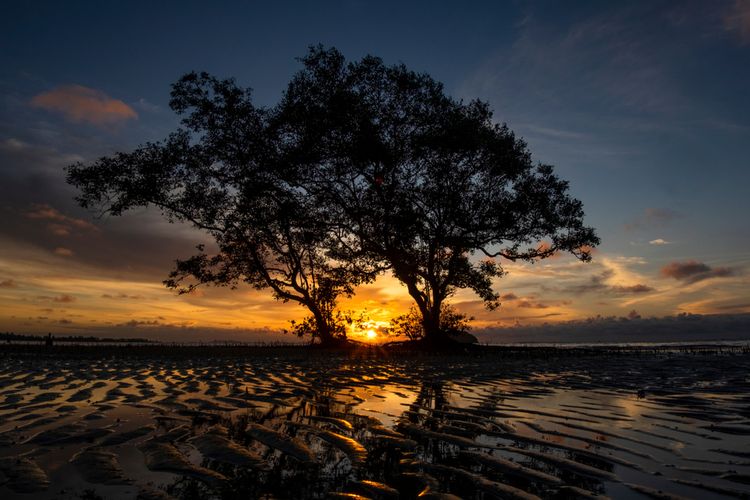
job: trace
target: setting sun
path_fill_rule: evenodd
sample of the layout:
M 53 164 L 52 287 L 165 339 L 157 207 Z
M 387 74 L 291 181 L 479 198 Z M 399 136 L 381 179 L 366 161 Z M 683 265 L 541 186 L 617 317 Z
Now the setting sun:
M 359 322 L 355 322 L 350 325 L 350 329 L 349 336 L 361 340 L 372 341 L 370 342 L 383 340 L 388 337 L 388 331 L 391 325 L 389 321 L 383 321 L 370 319 L 368 320 Z

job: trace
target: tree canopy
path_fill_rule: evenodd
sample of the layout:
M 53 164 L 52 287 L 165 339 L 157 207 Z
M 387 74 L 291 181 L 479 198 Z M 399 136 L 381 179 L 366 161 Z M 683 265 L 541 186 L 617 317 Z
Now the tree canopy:
M 300 187 L 297 174 L 285 157 L 284 146 L 274 111 L 253 106 L 250 90 L 241 89 L 231 80 L 220 80 L 206 74 L 190 73 L 173 85 L 170 104 L 173 110 L 183 116 L 182 127 L 162 142 L 146 144 L 132 152 L 102 158 L 90 165 L 76 164 L 68 168 L 68 181 L 80 189 L 79 204 L 116 215 L 137 206 L 155 206 L 171 221 L 187 222 L 213 236 L 218 250 L 209 255 L 201 245 L 196 255 L 178 262 L 164 284 L 186 294 L 202 284 L 234 287 L 243 282 L 259 289 L 269 288 L 278 300 L 298 302 L 309 310 L 316 327 L 314 333 L 326 344 L 334 343 L 344 332 L 336 326 L 334 311 L 337 297 L 352 294 L 357 284 L 373 280 L 378 264 L 359 257 L 342 261 L 329 254 L 337 237 L 335 227 L 328 221 L 326 212 L 310 194 Z
M 491 309 L 499 304 L 492 282 L 503 274 L 502 259 L 534 261 L 564 250 L 585 261 L 590 259 L 590 248 L 599 243 L 593 229 L 584 225 L 582 203 L 568 195 L 568 184 L 555 175 L 551 166 L 534 164 L 526 144 L 504 125 L 495 122 L 487 102 L 464 102 L 448 96 L 439 82 L 400 65 L 388 66 L 372 55 L 349 63 L 338 50 L 313 47 L 301 61 L 304 66 L 291 80 L 279 104 L 269 108 L 255 107 L 250 90 L 206 74 L 189 73 L 173 85 L 171 108 L 183 117 L 181 127 L 162 142 L 146 144 L 135 151 L 102 158 L 90 165 L 78 164 L 69 167 L 68 181 L 80 188 L 79 202 L 86 207 L 98 207 L 116 215 L 135 206 L 156 205 L 169 220 L 186 221 L 212 235 L 219 250 L 209 255 L 202 246 L 194 257 L 179 261 L 166 284 L 185 293 L 201 283 L 233 287 L 243 281 L 257 288 L 270 288 L 277 299 L 298 302 L 308 308 L 322 342 L 331 343 L 336 337 L 335 301 L 387 269 L 405 285 L 421 315 L 425 341 L 444 342 L 448 336 L 440 321 L 445 301 L 459 289 L 472 289 Z
M 427 75 L 415 73 L 403 65 L 387 66 L 378 58 L 369 56 L 348 64 L 337 50 L 317 47 L 303 59 L 304 69 L 292 79 L 281 106 L 300 160 L 313 172 L 309 186 L 354 236 L 348 256 L 369 255 L 386 263 L 407 289 L 422 314 L 426 340 L 440 342 L 445 336 L 439 319 L 444 301 L 460 288 L 472 289 L 491 309 L 498 305 L 498 295 L 493 288 L 494 279 L 503 275 L 501 259 L 534 261 L 564 250 L 585 261 L 590 259 L 590 249 L 600 242 L 592 228 L 584 226 L 582 203 L 568 195 L 568 183 L 556 177 L 551 166 L 534 164 L 526 144 L 506 126 L 495 122 L 488 104 L 480 101 L 462 102 L 446 95 L 442 85 Z

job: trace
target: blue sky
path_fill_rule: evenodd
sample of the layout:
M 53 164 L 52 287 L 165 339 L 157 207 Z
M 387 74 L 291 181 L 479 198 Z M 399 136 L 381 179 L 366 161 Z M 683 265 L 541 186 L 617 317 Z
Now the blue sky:
M 750 1 L 710 2 L 345 2 L 266 4 L 243 2 L 19 2 L 5 7 L 0 27 L 0 186 L 4 224 L 0 232 L 0 285 L 0 329 L 95 328 L 93 316 L 110 318 L 97 324 L 124 325 L 130 320 L 173 327 L 191 306 L 189 328 L 278 328 L 270 318 L 300 313 L 249 292 L 237 297 L 207 290 L 202 297 L 176 298 L 159 288 L 173 258 L 187 254 L 198 237 L 186 229 L 167 226 L 147 211 L 117 220 L 96 220 L 73 204 L 73 190 L 64 184 L 61 167 L 162 138 L 178 124 L 167 104 L 170 84 L 187 71 L 204 70 L 253 88 L 259 104 L 274 104 L 310 44 L 337 46 L 351 60 L 369 53 L 432 75 L 455 97 L 488 100 L 498 121 L 505 122 L 527 141 L 536 160 L 554 165 L 585 205 L 588 223 L 596 227 L 603 242 L 592 265 L 582 267 L 562 257 L 532 268 L 515 268 L 497 287 L 513 296 L 499 313 L 484 313 L 474 298 L 460 293 L 454 300 L 478 316 L 478 326 L 580 319 L 594 315 L 625 315 L 631 310 L 654 317 L 689 312 L 706 314 L 750 312 L 748 194 L 750 182 Z M 360 295 L 383 317 L 405 304 L 396 285 L 386 278 Z M 229 318 L 224 326 L 206 319 L 221 307 L 249 307 L 244 316 L 256 311 L 252 324 Z M 106 301 L 104 295 L 118 296 L 117 282 L 150 291 L 129 294 L 148 300 Z M 161 314 L 152 310 L 155 300 L 163 301 Z M 75 299 L 50 305 L 50 297 Z M 580 291 L 593 282 L 590 297 Z M 74 280 L 90 280 L 76 288 Z

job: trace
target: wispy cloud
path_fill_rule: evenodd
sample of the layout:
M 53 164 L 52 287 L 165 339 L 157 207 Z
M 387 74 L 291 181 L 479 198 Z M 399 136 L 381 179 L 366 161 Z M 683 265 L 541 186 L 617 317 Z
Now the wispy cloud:
M 110 97 L 102 91 L 78 85 L 66 85 L 34 96 L 30 103 L 34 107 L 61 114 L 70 121 L 78 123 L 84 122 L 99 126 L 116 124 L 129 120 L 138 118 L 136 111 L 123 101 Z
M 76 301 L 75 297 L 67 294 L 63 294 L 58 296 L 40 296 L 36 298 L 43 301 L 50 301 L 60 303 L 71 303 Z
M 57 247 L 54 251 L 55 254 L 59 256 L 67 257 L 71 257 L 75 254 L 74 253 L 73 251 L 67 248 L 63 247 Z
M 535 302 L 525 299 L 519 301 L 516 305 L 516 307 L 532 309 L 545 309 L 551 306 L 540 302 Z
M 672 243 L 661 238 L 656 238 L 658 239 L 650 240 L 649 243 L 650 245 L 661 246 L 670 244 Z
M 652 292 L 656 290 L 654 288 L 643 284 L 638 284 L 634 285 L 626 286 L 619 285 L 611 286 L 610 291 L 618 295 L 631 294 L 642 294 Z
M 6 279 L 8 280 L 4 280 L 0 281 L 0 288 L 17 288 L 18 286 L 17 282 L 14 281 L 16 280 L 10 279 Z
M 625 223 L 625 229 L 629 231 L 644 229 L 660 228 L 667 225 L 676 219 L 681 217 L 680 213 L 667 208 L 650 207 L 645 209 L 642 213 Z M 666 244 L 664 240 L 658 239 L 649 243 L 653 244 Z
M 587 134 L 578 132 L 547 127 L 531 124 L 518 124 L 518 128 L 537 134 L 557 139 L 572 139 L 576 140 L 581 139 L 587 139 L 591 137 Z
M 15 138 L 8 138 L 0 142 L 0 149 L 3 149 L 11 151 L 20 151 L 28 148 L 29 146 L 24 142 Z
M 37 204 L 25 213 L 27 218 L 32 219 L 48 221 L 48 229 L 54 234 L 58 236 L 68 236 L 73 229 L 95 231 L 99 229 L 88 221 L 68 216 L 51 206 L 46 204 Z
M 581 9 L 586 13 L 581 15 L 572 14 L 570 22 L 562 23 L 529 6 L 530 14 L 519 28 L 519 34 L 509 51 L 501 51 L 465 83 L 464 94 L 491 94 L 500 100 L 501 109 L 509 109 L 514 113 L 518 105 L 539 107 L 549 112 L 564 109 L 569 122 L 584 110 L 603 105 L 612 110 L 646 112 L 662 112 L 685 108 L 689 100 L 679 92 L 681 88 L 665 63 L 675 50 L 681 50 L 682 43 L 670 34 L 678 23 L 668 22 L 659 7 L 649 3 L 631 3 L 599 9 Z M 563 127 L 549 127 L 549 115 L 546 121 L 530 120 L 530 116 L 518 109 L 528 122 L 545 124 L 536 131 L 544 134 L 546 129 L 553 132 Z M 577 132 L 569 133 L 566 128 L 566 135 L 557 137 L 568 139 L 585 137 Z M 598 129 L 590 128 L 592 135 L 598 135 Z
M 115 295 L 109 293 L 105 293 L 101 295 L 102 298 L 113 299 L 122 299 L 139 300 L 145 298 L 141 295 L 129 295 L 124 293 L 120 293 Z
M 566 294 L 575 295 L 590 293 L 597 293 L 615 295 L 619 296 L 632 294 L 636 295 L 649 293 L 656 290 L 652 287 L 641 283 L 623 284 L 620 281 L 626 278 L 622 276 L 621 266 L 616 266 L 608 262 L 609 266 L 599 273 L 590 277 L 584 282 L 566 286 L 561 291 Z
M 150 102 L 144 98 L 141 98 L 132 105 L 140 110 L 150 113 L 159 113 L 162 109 L 161 107 Z

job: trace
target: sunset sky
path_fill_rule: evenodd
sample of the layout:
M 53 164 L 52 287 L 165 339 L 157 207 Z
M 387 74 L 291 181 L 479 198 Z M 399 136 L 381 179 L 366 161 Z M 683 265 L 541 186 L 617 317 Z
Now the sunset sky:
M 141 210 L 116 218 L 100 218 L 75 206 L 75 191 L 65 183 L 63 167 L 161 139 L 178 125 L 168 105 L 170 85 L 187 71 L 203 70 L 253 88 L 259 105 L 274 105 L 311 43 L 337 47 L 351 60 L 369 53 L 436 77 L 453 97 L 488 100 L 497 117 L 527 141 L 535 160 L 553 164 L 585 206 L 586 223 L 595 227 L 603 242 L 587 265 L 563 255 L 535 264 L 507 264 L 508 275 L 497 283 L 503 306 L 489 313 L 472 293 L 462 292 L 451 299 L 481 329 L 566 322 L 600 316 L 643 318 L 690 314 L 733 315 L 750 311 L 750 0 L 707 2 L 408 2 L 300 2 L 296 5 L 187 2 L 17 2 L 4 4 L 0 31 L 0 331 L 148 337 L 175 340 L 287 340 L 274 332 L 305 313 L 301 307 L 273 301 L 268 291 L 205 288 L 193 295 L 177 296 L 162 285 L 176 257 L 187 257 L 205 237 L 187 227 L 167 224 L 153 211 Z M 344 309 L 366 310 L 381 322 L 408 309 L 410 298 L 396 280 L 386 275 L 341 304 Z

